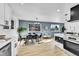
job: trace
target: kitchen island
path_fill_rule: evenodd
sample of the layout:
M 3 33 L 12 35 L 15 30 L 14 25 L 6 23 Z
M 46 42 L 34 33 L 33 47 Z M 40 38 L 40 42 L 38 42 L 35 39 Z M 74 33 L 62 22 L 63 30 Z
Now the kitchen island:
M 55 41 L 55 45 L 60 48 L 63 49 L 63 45 L 64 33 L 58 33 L 54 34 Z
M 73 36 L 69 35 L 65 34 L 67 35 L 59 33 L 54 35 L 55 39 L 55 45 L 61 49 L 64 50 L 65 53 L 70 56 L 75 56 L 79 55 L 79 41 L 78 37 Z
M 6 38 L 9 40 L 6 40 L 0 39 L 0 56 L 15 56 L 16 54 L 16 52 L 15 49 L 16 51 L 15 47 L 16 49 L 15 42 L 13 39 L 9 38 Z

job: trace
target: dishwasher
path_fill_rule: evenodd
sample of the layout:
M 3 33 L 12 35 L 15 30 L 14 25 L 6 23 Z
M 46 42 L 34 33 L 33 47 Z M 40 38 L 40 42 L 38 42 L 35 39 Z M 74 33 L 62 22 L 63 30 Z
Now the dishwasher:
M 4 46 L 1 48 L 0 49 L 0 56 L 11 56 L 11 43 L 8 43 L 8 44 Z

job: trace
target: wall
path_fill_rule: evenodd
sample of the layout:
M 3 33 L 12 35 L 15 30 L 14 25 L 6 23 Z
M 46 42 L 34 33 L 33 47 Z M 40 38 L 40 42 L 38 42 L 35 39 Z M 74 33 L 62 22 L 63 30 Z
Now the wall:
M 43 35 L 45 34 L 45 35 L 52 35 L 53 36 L 54 33 L 59 33 L 59 32 L 53 32 L 53 31 L 50 31 L 50 26 L 51 26 L 51 24 L 59 24 L 60 25 L 60 29 L 62 28 L 62 26 L 65 25 L 63 23 L 41 22 L 40 21 L 36 21 L 37 22 L 40 23 L 40 26 L 41 26 L 41 31 L 35 31 L 35 33 L 39 34 L 42 33 Z M 19 20 L 19 25 L 20 27 L 24 27 L 27 28 L 27 31 L 22 33 L 22 35 L 27 35 L 29 32 L 33 33 L 34 31 L 29 31 L 29 24 L 31 24 L 31 23 L 33 24 L 33 23 L 35 23 L 35 21 L 26 21 L 26 20 Z M 47 27 L 49 29 L 45 30 L 45 27 Z M 61 32 L 60 33 L 61 33 Z

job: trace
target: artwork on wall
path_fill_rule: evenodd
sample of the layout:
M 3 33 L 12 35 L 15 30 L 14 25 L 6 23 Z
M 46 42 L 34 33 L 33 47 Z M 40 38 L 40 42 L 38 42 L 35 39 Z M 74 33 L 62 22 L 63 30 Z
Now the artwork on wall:
M 29 31 L 40 31 L 40 24 L 29 24 Z

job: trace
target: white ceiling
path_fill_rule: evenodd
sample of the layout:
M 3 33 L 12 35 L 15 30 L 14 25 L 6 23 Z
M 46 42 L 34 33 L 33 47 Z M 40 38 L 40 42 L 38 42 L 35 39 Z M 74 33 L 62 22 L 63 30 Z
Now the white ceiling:
M 14 14 L 19 18 L 25 20 L 35 20 L 36 17 L 38 17 L 38 20 L 36 21 L 47 21 L 52 22 L 50 21 L 55 22 L 62 22 L 60 21 L 64 22 L 63 17 L 63 13 L 64 15 L 65 11 L 69 11 L 72 6 L 76 5 L 76 3 L 23 3 L 25 4 L 17 3 L 11 3 L 9 4 L 8 4 L 11 8 Z M 59 12 L 56 11 L 59 10 Z

